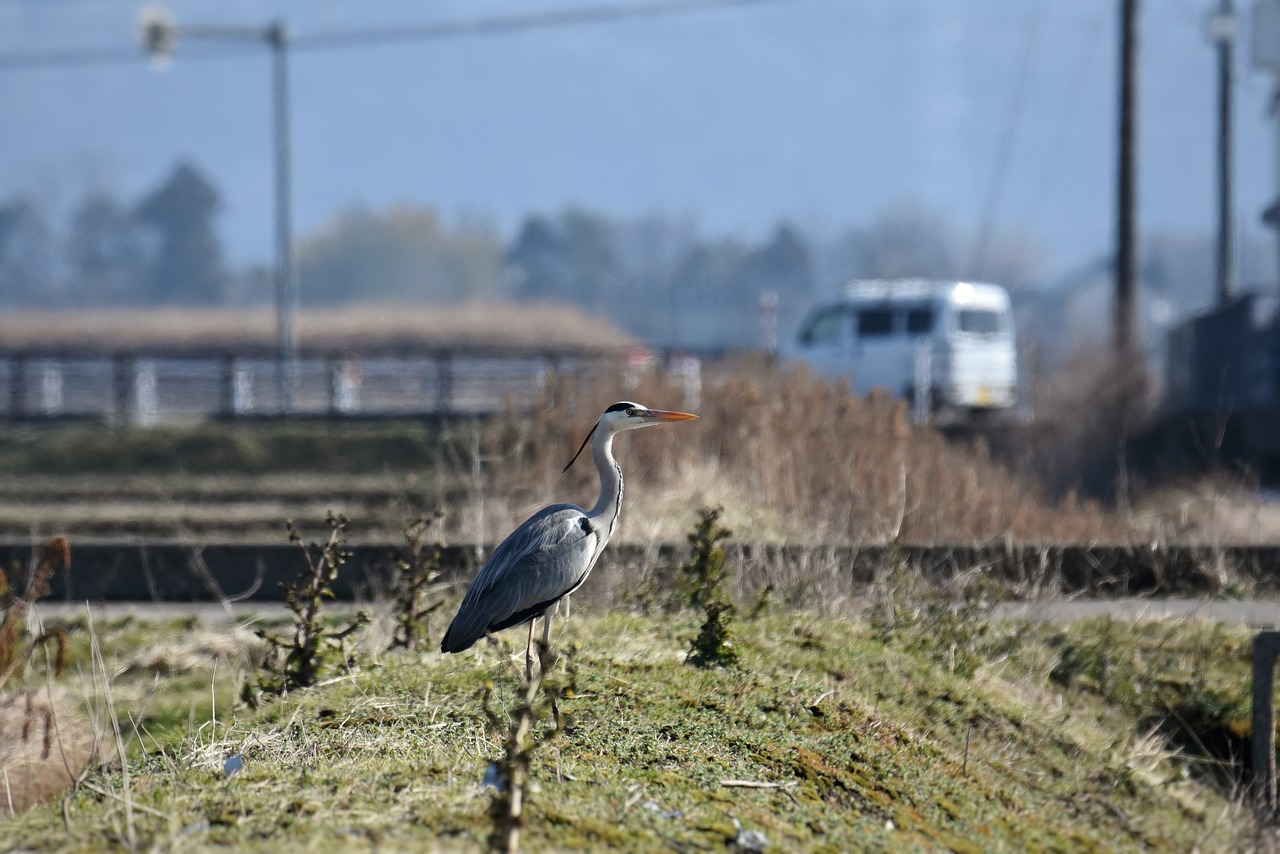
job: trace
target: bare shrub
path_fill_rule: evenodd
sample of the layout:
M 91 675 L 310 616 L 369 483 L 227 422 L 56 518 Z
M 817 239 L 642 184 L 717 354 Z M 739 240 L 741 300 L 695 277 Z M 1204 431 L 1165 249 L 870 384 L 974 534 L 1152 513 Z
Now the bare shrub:
M 348 648 L 349 637 L 370 621 L 362 610 L 341 626 L 332 626 L 322 617 L 323 601 L 334 598 L 332 586 L 350 554 L 345 550 L 347 517 L 330 513 L 326 519 L 330 532 L 327 541 L 305 543 L 292 521 L 288 522 L 289 539 L 302 551 L 304 567 L 292 582 L 280 584 L 286 603 L 292 614 L 292 635 L 278 633 L 266 628 L 257 629 L 256 633 L 266 644 L 266 651 L 255 673 L 244 683 L 240 699 L 255 707 L 263 700 L 282 696 L 292 691 L 313 686 L 324 676 L 354 663 L 354 657 Z
M 443 514 L 438 510 L 434 515 L 409 520 L 404 527 L 405 545 L 393 561 L 392 597 L 395 605 L 394 617 L 396 626 L 390 647 L 415 651 L 429 633 L 428 621 L 431 615 L 443 605 L 445 600 L 440 596 L 428 597 L 439 581 L 441 556 L 445 545 L 439 538 L 427 546 L 426 535 L 431 526 L 442 519 Z

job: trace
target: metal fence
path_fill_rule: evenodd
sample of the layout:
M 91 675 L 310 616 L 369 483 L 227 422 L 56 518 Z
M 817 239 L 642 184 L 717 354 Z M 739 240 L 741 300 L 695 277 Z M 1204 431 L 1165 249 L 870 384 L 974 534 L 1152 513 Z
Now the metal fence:
M 0 359 L 0 419 L 11 421 L 79 418 L 143 425 L 211 417 L 242 418 L 281 416 L 380 417 L 411 416 L 482 416 L 526 406 L 558 371 L 580 374 L 617 368 L 617 357 L 552 354 L 480 355 L 451 351 L 424 354 L 352 356 L 348 354 L 301 357 L 288 367 L 291 398 L 287 413 L 283 404 L 280 364 L 275 358 L 228 355 L 200 356 L 152 356 L 120 355 L 101 357 L 11 354 Z M 700 362 L 697 358 L 667 358 L 661 364 L 681 378 L 688 399 L 696 400 L 700 387 Z

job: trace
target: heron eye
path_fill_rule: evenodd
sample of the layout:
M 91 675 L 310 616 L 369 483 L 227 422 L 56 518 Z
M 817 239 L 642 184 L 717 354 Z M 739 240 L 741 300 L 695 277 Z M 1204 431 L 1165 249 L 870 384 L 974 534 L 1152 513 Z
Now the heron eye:
M 636 415 L 636 410 L 633 408 L 626 408 L 626 414 L 628 417 Z

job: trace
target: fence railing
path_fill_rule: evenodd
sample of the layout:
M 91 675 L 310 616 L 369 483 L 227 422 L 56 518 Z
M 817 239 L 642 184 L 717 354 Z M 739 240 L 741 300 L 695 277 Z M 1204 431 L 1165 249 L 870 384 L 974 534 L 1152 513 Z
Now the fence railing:
M 143 426 L 171 421 L 216 417 L 225 419 L 288 416 L 362 417 L 431 416 L 486 416 L 530 402 L 555 373 L 581 375 L 640 364 L 637 356 L 551 352 L 511 353 L 440 350 L 423 352 L 384 354 L 316 353 L 303 356 L 289 366 L 292 401 L 287 413 L 281 403 L 280 363 L 272 357 L 229 354 L 185 355 L 121 355 L 99 356 L 15 353 L 0 356 L 0 419 L 10 421 L 88 419 Z M 700 359 L 649 353 L 646 364 L 656 361 L 682 377 L 689 397 L 696 399 L 700 382 Z

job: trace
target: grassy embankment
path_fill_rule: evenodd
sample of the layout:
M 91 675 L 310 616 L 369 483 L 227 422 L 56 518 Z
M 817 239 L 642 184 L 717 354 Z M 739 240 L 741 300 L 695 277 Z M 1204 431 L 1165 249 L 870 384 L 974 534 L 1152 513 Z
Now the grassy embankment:
M 936 598 L 886 587 L 865 619 L 775 610 L 735 623 L 741 670 L 698 669 L 682 662 L 698 623 L 693 614 L 576 613 L 567 637 L 575 692 L 561 704 L 568 724 L 534 754 L 523 840 L 527 850 L 724 848 L 743 830 L 764 833 L 771 850 L 1242 850 L 1256 833 L 1224 767 L 1205 755 L 1200 743 L 1242 732 L 1248 648 L 1244 633 L 1192 622 L 1136 625 L 1093 621 L 1062 628 L 992 623 L 962 609 L 963 620 L 940 619 Z M 246 630 L 189 623 L 162 626 L 125 621 L 95 627 L 102 662 L 90 659 L 88 626 L 75 623 L 73 661 L 103 729 L 115 740 L 101 685 L 107 680 L 127 759 L 88 773 L 75 792 L 0 821 L 0 837 L 16 848 L 199 847 L 350 849 L 473 849 L 485 846 L 493 791 L 480 784 L 504 737 L 486 721 L 479 696 L 487 680 L 497 684 L 499 710 L 513 706 L 519 656 L 486 644 L 464 655 L 377 653 L 387 639 L 374 625 L 362 636 L 363 664 L 336 679 L 254 711 L 234 703 L 253 638 Z M 224 762 L 242 756 L 243 771 L 227 778 Z M 44 690 L 38 667 L 28 683 L 38 693 Z

